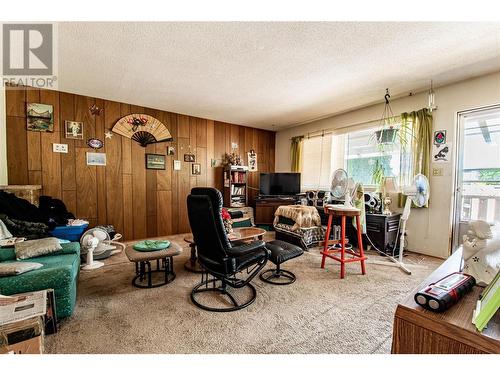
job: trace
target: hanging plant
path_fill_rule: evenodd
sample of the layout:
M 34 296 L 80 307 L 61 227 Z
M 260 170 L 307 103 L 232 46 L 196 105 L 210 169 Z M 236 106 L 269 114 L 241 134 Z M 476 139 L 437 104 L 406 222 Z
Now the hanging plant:
M 384 110 L 379 124 L 380 128 L 379 130 L 375 131 L 370 139 L 375 141 L 379 150 L 384 151 L 386 147 L 395 145 L 398 141 L 403 151 L 406 149 L 411 131 L 410 127 L 406 121 L 395 121 L 397 120 L 393 113 L 389 100 L 390 98 L 389 89 L 386 89 Z

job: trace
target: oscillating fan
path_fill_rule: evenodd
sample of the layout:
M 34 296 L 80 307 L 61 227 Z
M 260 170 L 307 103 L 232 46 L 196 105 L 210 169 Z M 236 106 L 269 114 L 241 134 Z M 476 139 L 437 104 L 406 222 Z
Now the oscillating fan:
M 410 214 L 412 201 L 416 207 L 422 207 L 426 205 L 429 199 L 430 193 L 430 187 L 429 182 L 426 176 L 422 174 L 418 174 L 414 176 L 412 184 L 403 188 L 402 193 L 407 196 L 405 206 L 401 218 L 401 232 L 400 243 L 399 258 L 397 262 L 399 265 L 406 273 L 411 274 L 411 272 L 403 263 L 404 240 L 405 236 L 406 224 Z
M 341 207 L 344 209 L 356 209 L 352 204 L 352 198 L 354 194 L 357 189 L 357 185 L 352 178 L 348 178 L 347 172 L 343 169 L 339 168 L 333 173 L 331 185 L 330 189 L 332 197 L 336 200 L 344 200 L 344 205 L 330 205 Z
M 81 254 L 86 256 L 86 265 L 81 267 L 84 270 L 90 270 L 102 267 L 105 263 L 97 261 L 93 259 L 103 259 L 120 252 L 125 249 L 125 245 L 117 241 L 122 237 L 120 233 L 116 235 L 111 239 L 108 232 L 99 228 L 94 228 L 86 231 L 82 236 L 80 240 L 81 250 Z

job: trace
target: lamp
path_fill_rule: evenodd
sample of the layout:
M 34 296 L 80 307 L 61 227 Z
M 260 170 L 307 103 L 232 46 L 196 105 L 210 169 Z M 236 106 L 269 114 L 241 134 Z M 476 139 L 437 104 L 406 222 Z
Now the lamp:
M 395 177 L 385 177 L 383 187 L 383 207 L 384 205 L 383 215 L 392 215 L 392 213 L 389 208 L 389 207 L 392 202 L 392 200 L 389 194 L 393 192 L 397 192 L 398 190 Z

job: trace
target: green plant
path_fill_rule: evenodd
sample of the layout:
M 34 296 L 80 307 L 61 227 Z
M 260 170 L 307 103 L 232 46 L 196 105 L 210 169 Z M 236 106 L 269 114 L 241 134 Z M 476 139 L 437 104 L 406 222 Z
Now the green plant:
M 374 164 L 374 165 L 372 173 L 372 183 L 377 186 L 380 187 L 383 182 L 385 175 L 385 170 L 383 164 L 379 161 L 381 160 L 377 159 Z

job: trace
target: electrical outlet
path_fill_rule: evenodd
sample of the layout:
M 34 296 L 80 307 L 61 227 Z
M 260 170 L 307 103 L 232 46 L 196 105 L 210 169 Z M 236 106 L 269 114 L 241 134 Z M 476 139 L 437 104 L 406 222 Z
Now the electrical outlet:
M 434 167 L 432 170 L 432 175 L 435 176 L 443 176 L 443 168 Z
M 54 143 L 53 146 L 53 152 L 62 153 L 68 153 L 68 145 L 66 144 L 60 144 Z

